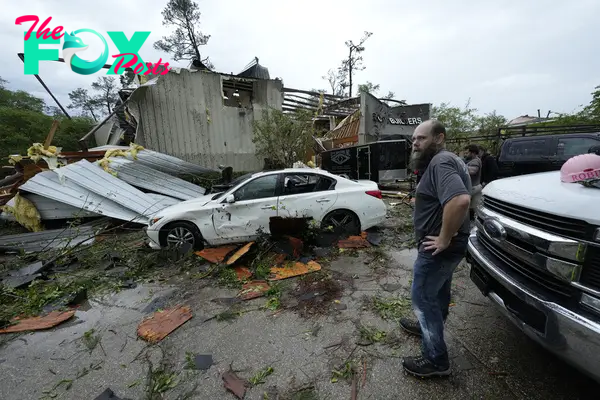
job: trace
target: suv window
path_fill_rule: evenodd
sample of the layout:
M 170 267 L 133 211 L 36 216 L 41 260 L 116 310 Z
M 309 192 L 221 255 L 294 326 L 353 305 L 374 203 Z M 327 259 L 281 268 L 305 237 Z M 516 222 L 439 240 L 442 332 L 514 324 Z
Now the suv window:
M 247 183 L 235 192 L 234 197 L 236 201 L 252 200 L 272 197 L 276 196 L 278 180 L 278 174 L 273 174 L 257 178 Z
M 284 186 L 283 195 L 291 195 L 322 191 L 333 190 L 335 181 L 332 179 L 326 177 L 313 174 L 286 174 L 284 180 Z
M 525 158 L 538 157 L 546 154 L 546 139 L 540 139 L 538 140 L 525 140 L 515 141 L 510 144 L 508 151 L 508 156 L 512 159 Z
M 562 138 L 558 139 L 557 150 L 557 156 L 560 156 L 568 158 L 578 155 L 588 153 L 589 148 L 595 145 L 599 145 L 600 141 L 590 138 L 572 137 L 574 138 Z

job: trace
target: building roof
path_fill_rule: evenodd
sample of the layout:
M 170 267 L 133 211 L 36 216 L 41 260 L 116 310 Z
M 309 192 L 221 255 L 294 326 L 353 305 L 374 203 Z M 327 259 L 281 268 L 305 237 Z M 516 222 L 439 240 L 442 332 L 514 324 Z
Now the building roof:
M 269 72 L 267 68 L 259 64 L 258 57 L 255 57 L 253 61 L 240 73 L 236 76 L 242 77 L 269 80 L 270 76 Z
M 507 126 L 518 126 L 531 124 L 535 123 L 546 122 L 548 122 L 552 120 L 549 118 L 535 117 L 527 115 L 523 115 L 513 119 L 507 123 Z

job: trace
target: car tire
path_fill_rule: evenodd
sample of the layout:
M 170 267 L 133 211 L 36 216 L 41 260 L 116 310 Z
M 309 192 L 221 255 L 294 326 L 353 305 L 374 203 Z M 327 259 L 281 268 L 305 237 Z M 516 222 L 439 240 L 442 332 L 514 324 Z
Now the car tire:
M 325 230 L 332 226 L 334 232 L 338 234 L 359 235 L 361 232 L 361 224 L 356 214 L 351 211 L 342 209 L 338 210 L 335 210 L 327 214 L 322 220 L 321 227 Z
M 170 224 L 163 228 L 160 235 L 161 246 L 167 248 L 180 248 L 186 243 L 190 244 L 195 252 L 204 249 L 204 241 L 198 228 L 194 223 L 183 221 L 179 221 Z

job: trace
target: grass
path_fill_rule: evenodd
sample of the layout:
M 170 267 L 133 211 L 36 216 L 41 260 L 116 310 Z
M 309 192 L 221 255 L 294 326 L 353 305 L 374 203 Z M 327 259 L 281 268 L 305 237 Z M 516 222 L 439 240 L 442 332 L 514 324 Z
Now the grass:
M 332 370 L 331 380 L 330 378 L 331 383 L 336 383 L 340 380 L 344 380 L 349 383 L 351 382 L 353 378 L 356 373 L 356 364 L 352 361 L 348 361 L 336 369 Z
M 96 330 L 92 329 L 90 330 L 85 332 L 83 336 L 82 335 L 82 340 L 84 344 L 88 349 L 91 353 L 95 348 L 100 342 L 101 338 L 102 337 L 98 334 L 94 334 Z
M 170 390 L 174 388 L 178 385 L 177 374 L 174 373 L 163 367 L 151 372 L 150 377 L 150 383 L 148 387 L 148 398 L 151 399 L 159 398 L 163 398 L 163 394 Z
M 242 286 L 242 282 L 238 278 L 236 273 L 234 269 L 230 267 L 222 267 L 218 274 L 218 282 L 220 286 L 236 289 L 240 289 Z
M 268 298 L 263 308 L 273 311 L 277 310 L 281 307 L 282 285 L 283 284 L 277 283 L 272 286 L 269 289 L 264 295 Z
M 186 352 L 185 363 L 185 369 L 192 370 L 196 370 L 195 357 L 194 353 L 190 352 Z
M 412 312 L 412 308 L 410 299 L 402 297 L 384 298 L 375 296 L 371 300 L 371 304 L 373 308 L 379 315 L 382 319 L 387 320 L 398 321 L 399 319 L 408 315 Z
M 361 340 L 366 342 L 373 343 L 378 343 L 383 342 L 387 339 L 387 334 L 385 331 L 379 330 L 371 326 L 362 325 L 358 327 Z
M 272 367 L 266 367 L 256 372 L 254 376 L 253 376 L 248 380 L 251 385 L 254 386 L 265 383 L 265 379 L 269 376 L 275 371 Z

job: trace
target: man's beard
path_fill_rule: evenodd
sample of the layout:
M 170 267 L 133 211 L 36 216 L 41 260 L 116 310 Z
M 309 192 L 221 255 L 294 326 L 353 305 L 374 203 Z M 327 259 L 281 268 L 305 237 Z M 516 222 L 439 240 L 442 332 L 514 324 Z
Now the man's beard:
M 439 150 L 435 145 L 432 145 L 418 152 L 411 152 L 410 168 L 413 170 L 424 171 L 428 166 L 433 158 Z

